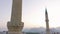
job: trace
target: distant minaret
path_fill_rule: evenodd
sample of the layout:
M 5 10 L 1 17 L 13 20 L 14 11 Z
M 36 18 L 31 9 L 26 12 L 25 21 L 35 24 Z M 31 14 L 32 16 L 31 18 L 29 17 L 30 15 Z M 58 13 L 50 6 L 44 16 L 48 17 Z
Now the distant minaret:
M 46 34 L 50 34 L 49 25 L 49 21 L 48 16 L 47 9 L 45 9 L 45 17 L 46 21 L 45 19 L 46 23 Z

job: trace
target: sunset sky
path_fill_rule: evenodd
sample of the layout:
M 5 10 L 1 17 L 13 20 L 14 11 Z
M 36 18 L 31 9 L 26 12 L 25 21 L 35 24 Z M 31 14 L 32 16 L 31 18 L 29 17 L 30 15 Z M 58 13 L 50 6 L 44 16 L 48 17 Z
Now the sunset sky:
M 23 0 L 22 3 L 22 22 L 24 22 L 24 28 L 28 28 L 37 27 L 45 27 L 46 29 L 45 18 L 45 8 L 47 8 L 49 20 L 49 27 L 52 28 L 60 27 L 60 0 Z M 7 22 L 10 21 L 11 16 L 12 4 L 12 0 L 0 0 L 0 30 L 7 30 Z

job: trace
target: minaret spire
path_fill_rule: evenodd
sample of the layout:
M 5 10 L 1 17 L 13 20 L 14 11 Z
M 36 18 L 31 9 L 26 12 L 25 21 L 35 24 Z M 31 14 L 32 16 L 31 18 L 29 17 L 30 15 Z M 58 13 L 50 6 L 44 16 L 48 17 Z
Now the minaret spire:
M 49 21 L 48 17 L 47 8 L 45 8 L 45 15 L 46 27 L 46 34 L 50 34 L 49 25 Z
M 45 8 L 45 15 L 46 21 L 50 22 L 49 21 L 48 16 L 47 8 Z

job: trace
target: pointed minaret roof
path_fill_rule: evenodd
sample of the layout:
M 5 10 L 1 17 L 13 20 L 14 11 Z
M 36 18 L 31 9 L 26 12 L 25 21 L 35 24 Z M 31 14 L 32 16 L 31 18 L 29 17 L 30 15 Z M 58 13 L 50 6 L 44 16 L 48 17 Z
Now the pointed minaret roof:
M 46 16 L 48 13 L 47 12 L 47 8 L 45 8 L 45 12 Z
M 46 21 L 49 21 L 48 16 L 47 8 L 45 8 L 45 17 Z
M 47 8 L 45 8 L 45 15 L 47 19 L 48 17 L 48 15 Z

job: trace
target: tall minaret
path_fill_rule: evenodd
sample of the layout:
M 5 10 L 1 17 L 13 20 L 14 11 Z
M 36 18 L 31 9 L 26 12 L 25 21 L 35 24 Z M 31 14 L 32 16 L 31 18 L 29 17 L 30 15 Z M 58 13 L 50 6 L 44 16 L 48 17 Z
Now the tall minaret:
M 50 34 L 49 25 L 49 21 L 48 16 L 47 9 L 45 9 L 45 17 L 46 21 L 45 19 L 46 23 L 46 34 Z
M 21 22 L 22 17 L 21 19 L 22 15 L 22 0 L 13 0 L 12 9 L 11 19 L 10 22 L 7 23 L 8 30 L 8 34 L 22 34 L 23 24 L 23 22 Z

